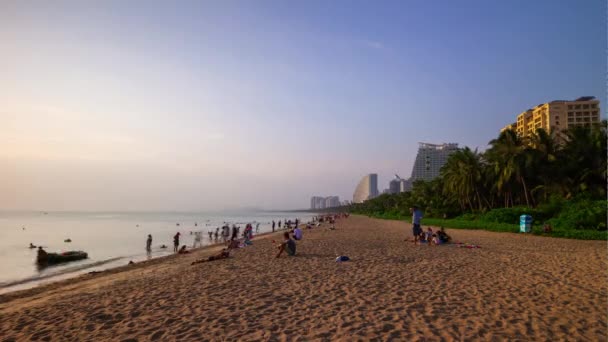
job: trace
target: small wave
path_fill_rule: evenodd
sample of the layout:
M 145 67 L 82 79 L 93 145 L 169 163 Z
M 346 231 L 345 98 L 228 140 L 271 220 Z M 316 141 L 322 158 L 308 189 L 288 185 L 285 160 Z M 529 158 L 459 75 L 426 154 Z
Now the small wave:
M 108 259 L 95 262 L 89 264 L 79 265 L 71 267 L 65 268 L 60 271 L 48 274 L 34 276 L 14 281 L 8 282 L 4 282 L 0 283 L 0 289 L 26 284 L 31 282 L 35 282 L 76 272 L 110 263 L 124 258 L 122 257 L 117 257 Z

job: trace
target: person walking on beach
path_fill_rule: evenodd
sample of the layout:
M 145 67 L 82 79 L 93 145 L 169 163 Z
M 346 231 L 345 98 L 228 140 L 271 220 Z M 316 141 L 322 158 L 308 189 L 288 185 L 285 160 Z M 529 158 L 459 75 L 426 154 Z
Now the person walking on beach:
M 178 231 L 173 238 L 174 244 L 174 252 L 178 252 L 179 244 L 179 240 L 180 234 Z
M 281 228 L 281 220 L 278 221 L 278 227 L 280 231 Z
M 147 238 L 146 245 L 146 251 L 150 252 L 151 250 L 152 240 L 152 236 L 150 233 Z
M 273 219 L 272 224 L 272 232 L 275 232 L 275 222 Z
M 232 235 L 231 240 L 236 240 L 238 237 L 238 231 L 236 225 L 233 225 L 232 230 Z
M 414 206 L 410 208 L 410 212 L 412 213 L 412 227 L 414 238 L 414 243 L 418 243 L 420 236 L 423 232 L 421 226 L 421 220 L 423 216 L 422 212 L 421 212 L 417 206 Z
M 200 247 L 202 247 L 202 238 L 203 232 L 201 231 L 196 231 L 198 232 L 194 232 L 194 237 L 195 235 L 193 246 L 194 249 L 198 243 L 199 248 Z
M 256 223 L 256 231 L 255 231 L 257 235 L 259 233 L 259 229 L 260 223 L 258 223 L 260 222 Z

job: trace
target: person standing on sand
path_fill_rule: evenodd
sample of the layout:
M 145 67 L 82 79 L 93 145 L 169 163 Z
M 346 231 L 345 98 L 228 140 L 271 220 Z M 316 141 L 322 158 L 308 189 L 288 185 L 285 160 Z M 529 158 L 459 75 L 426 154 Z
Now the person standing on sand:
M 173 236 L 174 244 L 174 252 L 178 252 L 179 244 L 179 240 L 180 234 L 178 231 L 174 237 Z
M 232 230 L 232 235 L 231 240 L 236 240 L 238 237 L 238 231 L 236 225 L 233 225 Z
M 275 232 L 275 222 L 273 219 L 272 224 L 272 232 Z
M 422 213 L 417 206 L 414 206 L 410 208 L 410 212 L 412 213 L 412 227 L 414 238 L 414 243 L 418 242 L 420 238 L 420 236 L 423 232 L 421 226 L 421 219 L 423 218 L 423 214 Z
M 281 220 L 278 221 L 278 227 L 280 231 L 281 228 Z
M 152 236 L 153 235 L 149 234 L 146 242 L 146 251 L 150 252 L 151 250 L 152 240 Z

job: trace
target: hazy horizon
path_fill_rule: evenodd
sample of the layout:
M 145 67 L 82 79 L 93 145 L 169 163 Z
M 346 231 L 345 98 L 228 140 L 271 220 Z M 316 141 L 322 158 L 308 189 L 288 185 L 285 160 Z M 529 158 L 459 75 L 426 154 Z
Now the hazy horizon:
M 95 2 L 63 1 L 4 1 L 0 3 L 0 38 L 3 43 L 0 91 L 0 210 L 67 211 L 212 211 L 254 207 L 267 210 L 307 209 L 311 196 L 339 195 L 341 200 L 351 200 L 356 185 L 365 174 L 377 172 L 380 192 L 395 174 L 409 178 L 419 142 L 453 142 L 481 149 L 521 112 L 542 102 L 596 95 L 606 118 L 606 2 L 546 1 L 530 2 L 438 1 L 327 2 L 235 1 L 113 1 Z

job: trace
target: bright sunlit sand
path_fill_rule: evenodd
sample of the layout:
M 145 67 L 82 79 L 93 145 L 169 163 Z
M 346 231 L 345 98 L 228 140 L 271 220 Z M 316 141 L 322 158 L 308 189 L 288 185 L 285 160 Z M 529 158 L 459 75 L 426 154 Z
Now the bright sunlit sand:
M 104 341 L 191 340 L 391 340 L 472 340 L 606 340 L 606 309 L 608 302 L 606 279 L 607 260 L 605 242 L 556 239 L 516 234 L 448 229 L 454 240 L 479 245 L 479 249 L 458 248 L 455 244 L 432 247 L 402 241 L 412 233 L 409 224 L 353 216 L 338 221 L 334 231 L 328 225 L 304 231 L 304 240 L 298 243 L 297 256 L 275 259 L 277 234 L 255 240 L 253 245 L 236 251 L 230 259 L 191 265 L 192 260 L 216 253 L 217 248 L 198 251 L 192 254 L 174 256 L 95 275 L 86 275 L 76 279 L 35 289 L 0 296 L 0 331 L 5 341 L 32 340 Z M 337 255 L 348 255 L 352 261 L 335 263 Z

